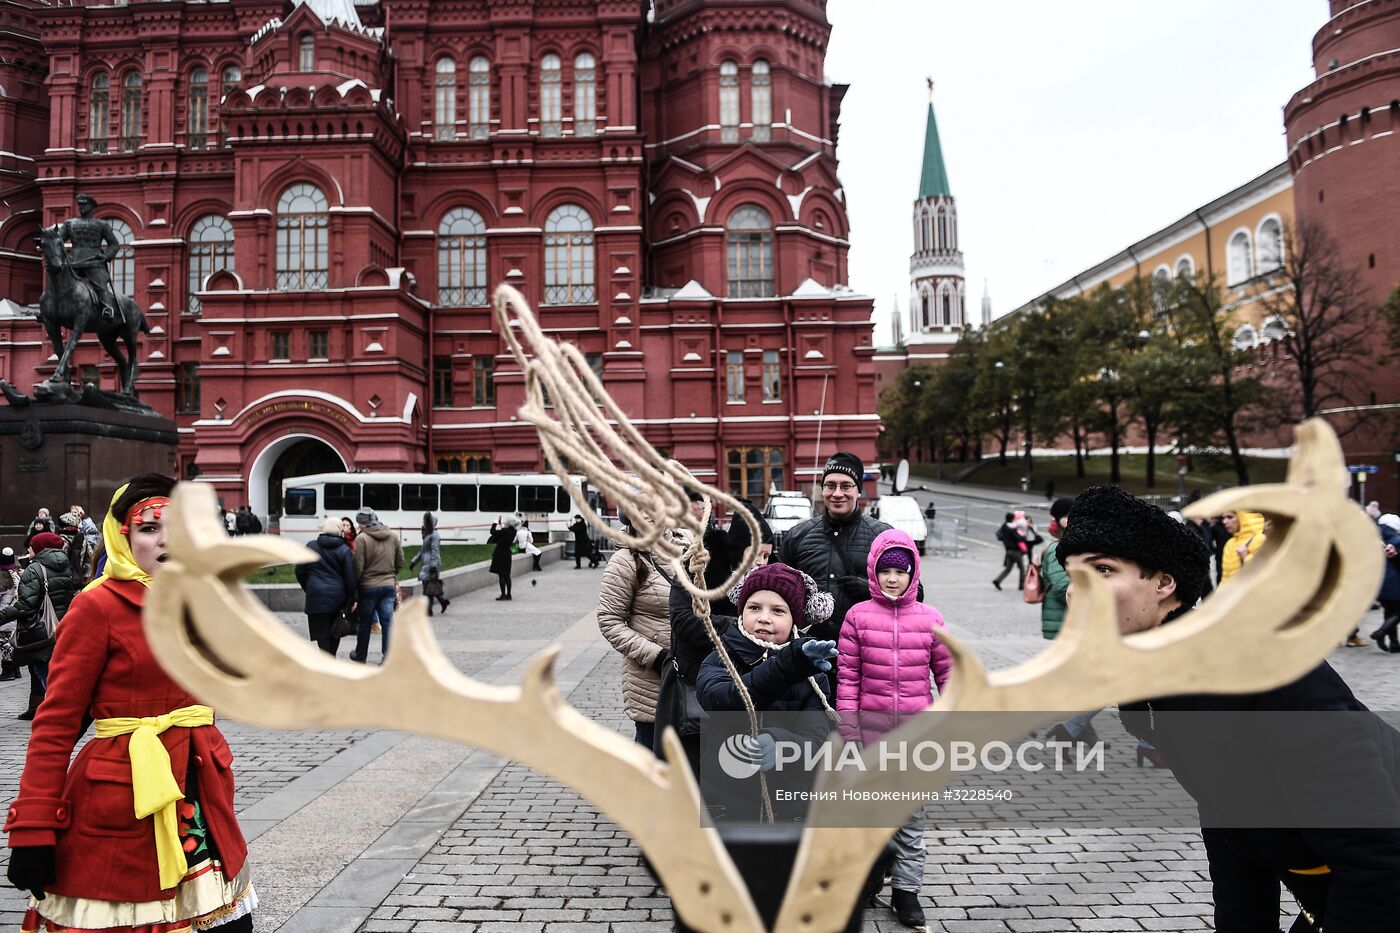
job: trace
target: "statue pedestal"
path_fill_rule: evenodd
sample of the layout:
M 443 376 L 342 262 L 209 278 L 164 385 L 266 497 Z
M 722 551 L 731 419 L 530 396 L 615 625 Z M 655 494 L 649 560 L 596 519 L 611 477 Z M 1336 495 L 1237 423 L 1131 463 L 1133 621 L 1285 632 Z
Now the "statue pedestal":
M 132 476 L 146 472 L 175 473 L 177 437 L 176 423 L 155 415 L 66 404 L 41 404 L 0 408 L 0 477 L 4 477 L 4 495 L 0 497 L 0 539 L 18 549 L 27 526 L 40 507 L 47 507 L 55 518 L 74 504 L 82 505 L 99 525 L 116 489 Z

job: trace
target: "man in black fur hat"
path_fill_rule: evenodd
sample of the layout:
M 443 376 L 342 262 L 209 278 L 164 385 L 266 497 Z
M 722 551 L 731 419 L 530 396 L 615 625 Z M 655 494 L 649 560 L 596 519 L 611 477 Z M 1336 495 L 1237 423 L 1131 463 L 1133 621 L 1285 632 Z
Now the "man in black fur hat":
M 1299 680 L 1274 690 L 1238 695 L 1183 695 L 1122 705 L 1123 724 L 1140 738 L 1153 744 L 1200 807 L 1215 902 L 1215 928 L 1223 933 L 1272 933 L 1278 929 L 1281 883 L 1287 886 L 1301 909 L 1291 933 L 1378 933 L 1395 930 L 1400 912 L 1400 736 L 1369 713 L 1325 661 Z M 1120 632 L 1126 636 L 1168 623 L 1193 608 L 1208 584 L 1209 554 L 1200 536 L 1156 507 L 1113 486 L 1088 488 L 1077 497 L 1055 555 L 1068 570 L 1079 568 L 1098 575 L 1113 591 Z M 1367 821 L 1328 824 L 1320 828 L 1277 828 L 1267 813 L 1286 823 L 1287 803 L 1310 800 L 1364 801 Z M 1199 715 L 1204 712 L 1284 714 L 1252 718 L 1253 729 L 1221 729 Z M 1257 828 L 1230 828 L 1248 801 L 1256 812 L 1261 797 L 1281 804 L 1253 820 Z M 1294 762 L 1311 758 L 1314 767 L 1278 767 L 1279 760 L 1291 757 Z M 1331 720 L 1325 727 L 1299 730 L 1293 724 L 1316 724 L 1319 718 Z M 1314 711 L 1338 711 L 1329 717 L 1287 716 Z

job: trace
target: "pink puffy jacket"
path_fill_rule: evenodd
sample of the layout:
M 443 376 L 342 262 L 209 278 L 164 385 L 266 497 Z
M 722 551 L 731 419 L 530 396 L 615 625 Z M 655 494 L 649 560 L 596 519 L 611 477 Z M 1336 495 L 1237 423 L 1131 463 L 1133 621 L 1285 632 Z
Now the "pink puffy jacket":
M 866 740 L 893 727 L 903 715 L 920 712 L 933 703 L 930 672 L 941 693 L 950 675 L 953 661 L 948 648 L 934 636 L 934 628 L 946 628 L 939 610 L 916 600 L 920 563 L 916 546 L 908 535 L 895 529 L 882 532 L 871 545 L 867 569 L 871 599 L 851 607 L 842 627 L 838 645 L 836 707 L 843 714 L 861 713 L 866 729 L 842 728 L 848 739 L 860 732 Z M 910 586 L 897 600 L 880 591 L 875 568 L 880 555 L 895 545 L 913 553 L 914 567 Z M 854 714 L 847 717 L 854 727 Z

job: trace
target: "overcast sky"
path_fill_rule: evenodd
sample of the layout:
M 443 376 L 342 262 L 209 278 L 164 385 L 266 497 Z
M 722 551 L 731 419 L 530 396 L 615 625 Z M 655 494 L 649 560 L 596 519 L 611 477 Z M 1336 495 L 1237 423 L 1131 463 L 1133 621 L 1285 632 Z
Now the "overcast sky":
M 1329 16 L 1324 0 L 835 0 L 827 9 L 833 28 L 827 61 L 828 80 L 851 85 L 842 105 L 838 156 L 851 220 L 850 285 L 875 297 L 876 344 L 888 344 L 892 299 L 907 312 L 912 201 L 917 195 L 927 101 L 926 75 L 935 80 L 935 108 L 952 192 L 958 205 L 970 319 L 979 320 L 984 278 L 988 281 L 996 317 L 1285 160 L 1282 106 L 1312 78 L 1311 38 Z

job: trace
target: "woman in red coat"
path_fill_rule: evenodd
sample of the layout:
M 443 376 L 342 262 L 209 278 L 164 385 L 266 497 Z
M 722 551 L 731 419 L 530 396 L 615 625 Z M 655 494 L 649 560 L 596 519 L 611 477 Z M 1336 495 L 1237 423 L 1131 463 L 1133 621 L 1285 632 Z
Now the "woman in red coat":
M 5 823 L 11 849 L 9 881 L 33 895 L 23 931 L 102 930 L 168 933 L 218 928 L 219 933 L 250 933 L 257 900 L 246 864 L 247 846 L 234 815 L 232 755 L 209 710 L 169 678 L 157 664 L 143 634 L 141 610 L 150 580 L 166 560 L 165 525 L 173 479 L 146 473 L 119 489 L 102 529 L 108 558 L 103 575 L 76 597 L 58 630 L 47 695 L 35 717 L 18 794 Z M 95 719 L 96 736 L 69 765 L 69 758 L 90 714 Z

